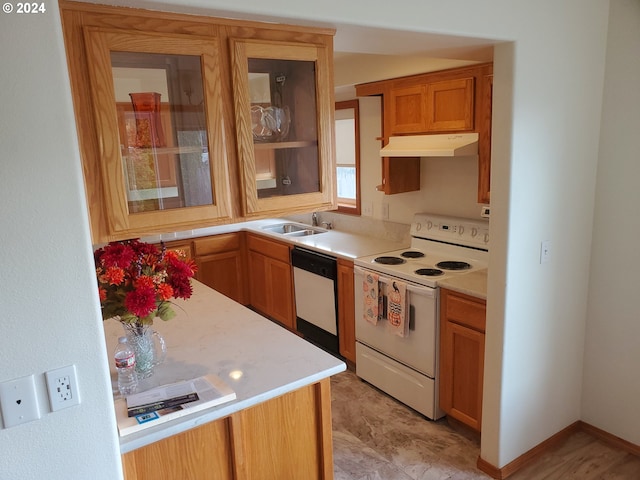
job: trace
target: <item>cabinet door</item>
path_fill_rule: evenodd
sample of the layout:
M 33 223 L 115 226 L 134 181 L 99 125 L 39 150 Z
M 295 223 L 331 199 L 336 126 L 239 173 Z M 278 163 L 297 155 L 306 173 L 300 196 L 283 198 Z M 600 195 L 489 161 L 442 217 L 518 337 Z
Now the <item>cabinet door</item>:
M 336 206 L 335 177 L 335 142 L 333 132 L 333 92 L 329 58 L 331 49 L 327 46 L 244 39 L 232 39 L 231 48 L 234 101 L 238 150 L 244 182 L 243 211 L 248 216 L 265 212 L 280 213 L 287 211 Z
M 491 163 L 491 140 L 493 81 L 493 71 L 492 66 L 483 68 L 483 74 L 480 78 L 479 93 L 480 110 L 478 115 L 479 119 L 478 130 L 479 134 L 478 175 L 478 203 L 490 203 L 490 185 Z
M 163 480 L 186 479 L 211 480 L 231 480 L 235 478 L 233 470 L 233 454 L 229 429 L 229 418 L 224 418 L 191 429 L 132 451 L 121 456 L 122 460 L 125 480 Z
M 390 130 L 391 134 L 421 133 L 425 132 L 426 127 L 425 120 L 428 115 L 426 111 L 427 106 L 425 85 L 417 85 L 413 86 L 400 88 L 393 88 L 390 93 L 390 103 L 388 108 L 390 112 L 391 129 Z
M 100 172 L 109 232 L 112 239 L 167 229 L 199 221 L 230 217 L 229 180 L 222 121 L 221 84 L 216 41 L 186 36 L 133 33 L 86 26 L 85 37 L 92 96 L 100 153 Z
M 248 303 L 246 291 L 246 273 L 244 253 L 244 236 L 243 232 L 230 233 L 194 239 L 195 258 L 198 268 L 196 279 L 243 305 Z
M 483 368 L 484 370 L 484 345 L 485 337 L 484 333 L 447 321 L 443 327 L 441 347 L 440 384 L 440 407 L 449 415 L 464 423 L 477 431 L 481 431 Z
M 342 259 L 338 259 L 337 271 L 338 275 L 337 283 L 338 287 L 338 310 L 339 344 L 340 354 L 355 364 L 356 360 L 355 351 L 355 312 L 354 269 L 352 261 L 347 261 Z
M 269 286 L 268 291 L 270 303 L 270 316 L 290 329 L 295 329 L 294 305 L 292 272 L 292 268 L 290 264 L 276 260 L 270 259 L 269 264 Z
M 269 282 L 269 258 L 257 252 L 249 250 L 248 254 L 250 275 L 249 276 L 249 292 L 250 304 L 261 314 L 269 316 L 270 306 L 268 290 Z
M 440 395 L 440 407 L 450 416 L 464 423 L 474 429 L 480 432 L 481 424 L 483 387 L 485 330 L 486 316 L 486 301 L 445 289 L 440 289 Z
M 474 77 L 428 83 L 426 89 L 427 114 L 425 118 L 427 132 L 470 131 L 474 129 Z
M 243 285 L 243 267 L 242 256 L 239 251 L 232 251 L 198 257 L 196 261 L 198 268 L 197 279 L 208 286 L 241 304 L 246 304 L 246 300 Z

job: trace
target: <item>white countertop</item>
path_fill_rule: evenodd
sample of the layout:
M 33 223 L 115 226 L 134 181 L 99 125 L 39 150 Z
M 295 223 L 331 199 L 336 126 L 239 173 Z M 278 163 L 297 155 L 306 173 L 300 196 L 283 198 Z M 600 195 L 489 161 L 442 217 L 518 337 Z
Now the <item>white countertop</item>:
M 164 363 L 156 368 L 154 375 L 140 384 L 140 390 L 210 374 L 219 375 L 236 393 L 237 399 L 231 402 L 167 422 L 120 438 L 121 452 L 125 453 L 200 425 L 215 420 L 318 381 L 345 370 L 345 363 L 254 312 L 198 282 L 193 280 L 193 296 L 188 300 L 174 300 L 176 317 L 166 322 L 156 319 L 152 327 L 163 336 L 167 344 L 167 357 Z M 104 322 L 108 353 L 113 352 L 119 336 L 125 334 L 122 325 L 117 320 L 108 320 Z M 230 372 L 243 372 L 238 380 L 231 377 Z M 112 380 L 115 389 L 115 369 L 111 361 Z
M 271 232 L 260 227 L 281 223 L 299 223 L 284 219 L 272 218 L 218 226 L 189 231 L 158 235 L 141 239 L 146 242 L 155 243 L 161 241 L 170 241 L 240 231 L 250 231 L 295 245 L 331 255 L 339 258 L 350 259 L 396 250 L 407 247 L 409 243 L 402 243 L 378 238 L 374 236 L 368 236 L 335 230 L 328 230 L 320 234 L 298 237 L 293 237 Z
M 469 295 L 479 298 L 486 299 L 487 297 L 487 269 L 483 269 L 461 275 L 457 275 L 437 282 L 439 287 L 445 288 Z

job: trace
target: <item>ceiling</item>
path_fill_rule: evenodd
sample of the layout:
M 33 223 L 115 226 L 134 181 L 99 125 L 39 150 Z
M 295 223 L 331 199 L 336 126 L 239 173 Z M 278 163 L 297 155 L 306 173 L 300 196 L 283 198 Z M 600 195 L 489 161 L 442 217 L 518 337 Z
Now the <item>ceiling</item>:
M 334 78 L 337 101 L 355 97 L 354 85 L 369 82 L 415 74 L 441 70 L 492 61 L 494 41 L 483 39 L 437 34 L 404 31 L 349 25 L 337 25 L 334 41 Z

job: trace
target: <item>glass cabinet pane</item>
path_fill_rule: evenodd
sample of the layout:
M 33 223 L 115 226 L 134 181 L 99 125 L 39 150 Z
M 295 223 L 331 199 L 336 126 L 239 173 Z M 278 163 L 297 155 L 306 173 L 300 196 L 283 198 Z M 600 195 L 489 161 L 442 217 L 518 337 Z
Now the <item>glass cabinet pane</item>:
M 221 96 L 220 64 L 217 44 L 209 39 L 180 35 L 167 36 L 88 27 L 84 31 L 90 81 L 93 111 L 96 127 L 99 173 L 102 188 L 100 193 L 106 218 L 106 229 L 109 239 L 134 237 L 229 218 L 231 213 L 230 185 L 227 149 L 224 136 L 225 126 Z
M 299 60 L 285 60 L 249 57 L 248 62 L 248 77 L 251 123 L 255 161 L 257 198 L 264 198 L 320 192 L 320 161 L 318 149 L 318 141 L 316 79 L 316 65 L 315 61 Z
M 213 204 L 213 199 L 209 160 L 207 131 L 202 78 L 201 57 L 194 55 L 181 55 L 112 51 L 111 56 L 111 65 L 118 120 L 118 130 L 128 209 L 130 214 Z

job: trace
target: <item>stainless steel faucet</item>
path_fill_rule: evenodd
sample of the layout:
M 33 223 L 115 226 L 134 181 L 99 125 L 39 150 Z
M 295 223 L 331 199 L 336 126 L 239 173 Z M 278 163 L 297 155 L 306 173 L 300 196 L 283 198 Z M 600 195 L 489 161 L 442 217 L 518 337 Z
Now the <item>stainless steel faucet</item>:
M 313 212 L 311 217 L 312 221 L 312 226 L 317 226 L 319 225 L 318 220 L 318 216 L 317 212 Z

